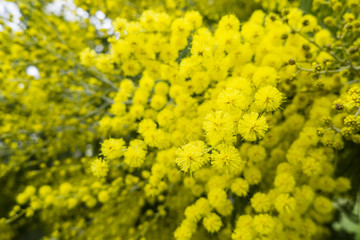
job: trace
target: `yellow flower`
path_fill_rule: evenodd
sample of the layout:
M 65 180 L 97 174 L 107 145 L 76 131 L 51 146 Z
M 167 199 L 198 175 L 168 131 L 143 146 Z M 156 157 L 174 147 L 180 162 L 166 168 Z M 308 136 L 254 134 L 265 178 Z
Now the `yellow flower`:
M 251 205 L 255 210 L 257 212 L 268 212 L 270 209 L 272 204 L 270 200 L 269 196 L 263 193 L 258 192 L 256 193 L 255 193 L 251 200 Z
M 125 148 L 125 142 L 122 138 L 118 139 L 110 138 L 111 139 L 107 139 L 102 143 L 101 150 L 103 155 L 106 159 L 111 160 L 118 158 L 119 158 L 122 156 L 123 156 Z
M 215 148 L 217 149 L 212 152 L 211 157 L 211 163 L 214 167 L 222 172 L 229 173 L 237 173 L 241 172 L 246 162 L 242 160 L 238 151 L 234 146 L 225 144 L 220 145 Z
M 260 234 L 269 234 L 274 230 L 275 226 L 275 222 L 273 218 L 270 215 L 266 214 L 255 215 L 253 222 L 253 225 L 256 231 Z
M 277 174 L 274 181 L 274 185 L 280 192 L 287 193 L 293 192 L 296 184 L 296 183 L 294 178 L 292 174 L 288 173 L 281 173 Z
M 227 195 L 225 191 L 223 189 L 219 188 L 212 188 L 208 194 L 208 198 L 210 205 L 216 208 L 221 208 L 219 207 L 223 206 L 227 199 Z
M 121 68 L 122 69 L 125 76 L 128 76 L 133 77 L 140 73 L 141 67 L 141 66 L 138 61 L 134 60 L 129 60 L 124 62 Z
M 281 214 L 287 214 L 294 213 L 296 210 L 296 201 L 294 197 L 290 197 L 289 194 L 281 194 L 276 197 L 275 202 L 274 204 L 277 211 Z
M 107 202 L 110 198 L 108 191 L 104 190 L 102 191 L 98 194 L 98 198 L 99 202 L 103 203 Z
M 100 159 L 97 159 L 93 161 L 91 165 L 91 170 L 93 174 L 97 177 L 106 177 L 109 170 L 109 166 L 108 165 L 104 160 Z
M 202 17 L 199 12 L 195 11 L 188 11 L 187 13 L 186 11 L 184 18 L 187 23 L 188 24 L 194 29 L 201 27 L 202 23 Z
M 255 72 L 253 76 L 253 83 L 257 88 L 261 86 L 272 85 L 270 86 L 275 86 L 277 81 L 277 73 L 275 69 L 271 67 L 259 67 Z
M 259 114 L 255 112 L 252 112 L 248 114 L 245 114 L 241 120 L 239 120 L 238 126 L 238 130 L 241 135 L 245 140 L 250 141 L 255 141 L 264 137 L 265 134 L 268 129 L 268 125 L 264 116 L 259 116 Z
M 249 167 L 244 170 L 244 177 L 249 184 L 252 185 L 257 184 L 261 181 L 262 177 L 262 175 L 259 169 L 255 167 Z
M 124 161 L 127 166 L 134 168 L 141 167 L 145 159 L 147 153 L 146 150 L 146 145 L 143 141 L 136 139 L 131 141 L 129 146 L 126 150 L 124 154 Z
M 244 110 L 248 108 L 251 102 L 251 98 L 245 93 L 243 93 L 236 89 L 230 89 L 232 88 L 228 89 L 227 89 L 220 93 L 217 99 L 217 104 L 220 109 L 221 110 L 226 111 L 234 115 L 242 112 L 239 110 Z
M 279 108 L 282 102 L 283 98 L 282 94 L 274 87 L 272 86 L 267 86 L 258 90 L 255 95 L 255 101 L 254 103 L 256 108 L 260 111 L 265 111 L 270 112 L 275 110 Z
M 220 229 L 222 225 L 222 223 L 221 219 L 218 215 L 214 213 L 210 213 L 204 218 L 203 223 L 204 226 L 207 231 L 211 233 L 218 232 Z
M 313 205 L 315 210 L 320 213 L 322 214 L 326 214 L 330 213 L 333 209 L 333 205 L 330 199 L 327 198 L 322 196 L 317 196 L 314 201 Z
M 249 190 L 249 185 L 247 181 L 241 178 L 238 178 L 234 179 L 232 184 L 231 187 L 231 191 L 238 196 L 242 197 L 247 195 Z
M 206 115 L 205 119 L 203 123 L 203 127 L 206 133 L 207 138 L 209 143 L 213 145 L 214 145 L 221 141 L 230 142 L 232 141 L 234 124 L 230 117 L 231 116 L 227 113 L 222 111 L 215 111 L 217 112 L 212 112 L 207 115 Z
M 205 143 L 201 141 L 195 141 L 187 144 L 178 149 L 176 153 L 176 157 L 175 161 L 182 171 L 191 173 L 197 170 L 207 163 L 209 159 L 209 156 L 207 152 Z
M 223 16 L 219 22 L 218 31 L 238 31 L 240 26 L 240 22 L 239 21 L 235 15 L 225 15 L 227 16 Z

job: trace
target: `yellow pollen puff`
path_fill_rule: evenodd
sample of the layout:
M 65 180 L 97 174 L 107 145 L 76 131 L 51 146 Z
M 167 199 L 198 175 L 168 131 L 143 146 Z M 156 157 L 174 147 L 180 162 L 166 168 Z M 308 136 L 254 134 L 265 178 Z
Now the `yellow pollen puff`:
M 203 124 L 203 129 L 205 130 L 206 134 L 208 140 L 211 145 L 215 145 L 221 141 L 230 142 L 232 142 L 234 133 L 234 124 L 232 120 L 231 119 L 229 114 L 223 111 L 217 111 L 215 112 L 209 113 L 205 118 Z
M 256 212 L 268 212 L 270 209 L 272 204 L 271 203 L 270 199 L 268 195 L 263 193 L 257 192 L 251 199 L 251 206 L 254 208 Z
M 122 156 L 123 156 L 125 148 L 125 141 L 122 139 L 117 139 L 109 138 L 111 139 L 107 139 L 102 143 L 101 150 L 104 157 L 109 160 L 113 160 Z
M 268 126 L 265 116 L 260 116 L 259 118 L 259 114 L 255 112 L 250 112 L 252 113 L 246 114 L 239 120 L 238 127 L 238 131 L 245 140 L 250 141 L 255 141 L 264 137 L 269 127 Z
M 275 110 L 279 108 L 283 100 L 283 96 L 282 95 L 275 87 L 271 86 L 265 86 L 267 87 L 260 88 L 256 93 L 254 99 L 255 97 L 255 103 L 254 101 L 255 108 L 259 110 L 259 111 L 263 111 L 270 112 Z
M 107 202 L 110 198 L 108 191 L 104 190 L 102 191 L 98 194 L 98 198 L 99 202 L 103 203 Z
M 217 149 L 212 152 L 211 157 L 211 164 L 217 169 L 221 172 L 230 173 L 240 173 L 245 165 L 245 161 L 242 160 L 240 156 L 239 152 L 234 146 L 225 144 L 220 145 L 215 148 Z
M 261 181 L 262 177 L 262 173 L 261 172 L 257 167 L 248 167 L 250 168 L 245 168 L 244 173 L 244 177 L 249 184 L 249 185 L 253 185 L 257 184 Z
M 146 144 L 141 140 L 136 139 L 131 141 L 129 146 L 126 150 L 124 154 L 124 163 L 128 166 L 132 168 L 136 168 L 141 167 L 145 160 L 145 158 L 147 153 L 146 148 Z
M 222 223 L 221 219 L 218 215 L 214 213 L 209 213 L 203 220 L 203 224 L 206 230 L 211 233 L 218 232 L 220 229 L 222 225 Z
M 98 158 L 99 159 L 94 160 L 91 164 L 91 170 L 94 175 L 95 176 L 100 178 L 102 177 L 106 177 L 108 173 L 109 169 L 108 163 L 107 162 L 103 160 Z
M 295 212 L 296 210 L 296 201 L 294 197 L 290 197 L 289 194 L 281 194 L 276 197 L 275 202 L 274 204 L 277 211 L 281 214 L 290 214 Z
M 260 234 L 265 234 L 265 235 L 269 234 L 273 231 L 275 227 L 275 223 L 274 218 L 267 214 L 260 214 L 255 216 L 254 215 L 253 223 L 254 229 Z
M 238 90 L 234 89 L 227 89 L 220 93 L 217 99 L 217 104 L 219 108 L 220 109 L 224 111 L 230 112 L 233 114 L 241 114 L 241 110 L 244 110 L 248 108 L 251 102 L 251 97 L 244 93 L 242 93 Z
M 180 168 L 180 169 L 186 173 L 189 172 L 191 173 L 199 169 L 209 161 L 209 155 L 207 152 L 205 143 L 201 141 L 195 141 L 187 144 L 183 146 L 176 151 L 176 157 L 175 161 Z
M 294 177 L 289 173 L 281 173 L 277 175 L 276 176 L 274 182 L 275 187 L 281 192 L 286 193 L 288 193 L 293 192 L 296 184 Z
M 248 193 L 249 189 L 249 185 L 247 181 L 241 178 L 235 178 L 231 186 L 231 191 L 235 194 L 240 197 L 246 196 Z
M 333 209 L 334 208 L 332 203 L 331 200 L 325 197 L 321 196 L 317 196 L 314 201 L 313 205 L 315 210 L 320 213 L 322 214 L 326 214 L 330 213 Z
M 277 73 L 275 69 L 271 67 L 259 67 L 255 72 L 253 76 L 252 81 L 255 87 L 258 88 L 262 86 L 270 85 L 271 86 L 275 86 L 277 82 Z

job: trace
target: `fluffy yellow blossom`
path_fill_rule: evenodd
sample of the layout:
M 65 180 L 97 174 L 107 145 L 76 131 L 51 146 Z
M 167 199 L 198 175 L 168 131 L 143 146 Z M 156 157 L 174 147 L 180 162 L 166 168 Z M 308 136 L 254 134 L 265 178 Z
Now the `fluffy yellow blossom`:
M 266 152 L 265 148 L 259 145 L 252 145 L 252 146 L 248 148 L 247 153 L 246 153 L 249 160 L 249 161 L 257 163 L 264 161 L 266 157 Z
M 162 109 L 165 105 L 167 101 L 167 97 L 163 95 L 157 94 L 156 94 L 152 96 L 151 101 L 151 106 L 153 109 L 158 110 Z
M 241 172 L 246 162 L 242 160 L 238 151 L 235 147 L 234 147 L 230 145 L 222 144 L 216 147 L 216 148 L 211 155 L 211 163 L 214 167 L 222 172 L 231 173 L 237 173 Z
M 269 196 L 263 193 L 257 192 L 251 199 L 251 206 L 256 210 L 254 211 L 261 212 L 268 212 L 270 209 L 272 204 L 271 203 Z
M 235 240 L 249 240 L 254 238 L 255 234 L 252 230 L 246 229 L 241 229 L 243 228 L 239 229 L 237 227 L 232 235 L 232 239 Z
M 275 202 L 274 204 L 277 211 L 281 214 L 290 214 L 295 212 L 296 208 L 296 202 L 295 198 L 289 196 L 289 194 L 281 194 L 276 197 Z
M 281 103 L 282 103 L 283 97 L 282 95 L 275 87 L 271 86 L 267 86 L 258 90 L 255 95 L 255 101 L 254 103 L 256 108 L 260 111 L 266 111 L 268 112 L 273 111 L 280 107 Z
M 205 143 L 201 141 L 194 141 L 196 142 L 191 142 L 183 146 L 177 150 L 176 155 L 176 159 L 175 161 L 178 165 L 182 171 L 191 173 L 197 170 L 207 163 L 209 159 L 209 156 L 207 152 Z
M 253 224 L 255 230 L 260 234 L 269 234 L 273 231 L 275 227 L 275 223 L 274 218 L 267 214 L 259 214 L 254 217 Z
M 103 160 L 98 158 L 99 159 L 94 160 L 91 165 L 91 170 L 93 174 L 97 177 L 106 177 L 109 170 L 109 167 L 106 161 Z
M 220 109 L 224 111 L 231 112 L 232 114 L 241 113 L 241 110 L 244 110 L 248 108 L 251 102 L 251 98 L 246 94 L 248 93 L 243 93 L 236 89 L 227 89 L 220 93 L 217 99 L 217 104 Z
M 249 189 L 249 185 L 247 181 L 241 178 L 235 178 L 231 186 L 231 189 L 233 193 L 241 197 L 242 196 L 246 196 L 248 193 Z
M 240 26 L 240 22 L 239 21 L 236 17 L 237 16 L 231 15 L 225 15 L 227 16 L 223 16 L 219 22 L 218 31 L 238 31 Z
M 222 141 L 228 142 L 231 141 L 234 133 L 234 124 L 229 114 L 223 111 L 217 111 L 215 112 L 209 113 L 205 118 L 204 122 L 203 123 L 203 127 L 206 133 L 208 140 L 211 145 L 214 145 Z
M 255 167 L 249 167 L 244 170 L 244 177 L 247 182 L 251 185 L 257 184 L 261 181 L 262 177 L 262 175 L 259 169 Z
M 143 163 L 145 161 L 146 153 L 146 146 L 143 141 L 139 140 L 136 139 L 136 140 L 131 141 L 129 146 L 126 150 L 124 154 L 124 162 L 130 167 L 140 167 Z
M 208 200 L 205 198 L 199 198 L 193 205 L 189 206 L 185 209 L 185 215 L 189 220 L 198 221 L 207 214 L 210 213 L 211 209 L 211 207 Z
M 59 190 L 60 194 L 65 196 L 70 194 L 73 190 L 73 186 L 69 183 L 67 182 L 65 182 L 61 184 L 59 188 Z
M 201 27 L 202 23 L 202 17 L 199 12 L 195 11 L 189 11 L 185 13 L 184 17 L 187 23 L 192 26 L 193 30 L 194 29 Z
M 268 126 L 265 116 L 260 116 L 259 118 L 259 114 L 255 112 L 251 112 L 253 113 L 246 114 L 243 116 L 241 120 L 239 120 L 238 126 L 238 130 L 241 135 L 245 140 L 250 141 L 255 141 L 259 139 L 263 138 L 269 127 Z
M 110 199 L 109 194 L 108 192 L 103 190 L 104 191 L 102 191 L 98 194 L 98 198 L 99 202 L 104 203 L 106 202 Z
M 307 157 L 303 162 L 303 171 L 306 175 L 311 176 L 315 176 L 319 174 L 320 174 L 321 170 L 321 165 L 319 161 L 319 160 L 316 159 L 311 157 Z
M 175 239 L 182 239 L 180 240 L 190 239 L 192 235 L 196 230 L 196 222 L 195 222 L 188 220 L 184 220 L 179 227 L 175 230 L 174 235 Z
M 119 158 L 122 156 L 123 156 L 125 148 L 125 141 L 122 139 L 117 139 L 109 138 L 111 139 L 107 139 L 102 143 L 101 150 L 103 155 L 106 159 L 111 160 L 118 158 Z
M 289 173 L 279 173 L 275 178 L 274 184 L 277 189 L 281 192 L 282 192 L 286 193 L 291 192 L 294 190 L 296 183 L 294 177 Z
M 313 206 L 316 211 L 322 214 L 326 214 L 330 213 L 333 209 L 333 205 L 331 201 L 327 198 L 322 196 L 317 196 L 314 200 Z
M 44 185 L 40 187 L 39 190 L 39 195 L 43 197 L 45 197 L 50 194 L 52 190 L 51 186 L 47 185 Z
M 207 231 L 211 233 L 219 231 L 222 225 L 222 222 L 220 217 L 215 213 L 210 213 L 206 216 L 205 217 L 203 221 L 203 224 Z
M 226 192 L 223 189 L 219 188 L 213 188 L 208 194 L 208 198 L 209 202 L 212 206 L 216 208 L 218 207 L 220 208 L 226 202 L 227 198 Z
M 275 86 L 277 82 L 277 73 L 275 69 L 271 67 L 259 67 L 255 72 L 252 79 L 255 86 L 255 87 L 259 88 L 260 86 L 264 86 L 268 85 Z M 269 93 L 272 94 L 274 93 Z
M 336 181 L 336 191 L 343 192 L 347 191 L 351 188 L 351 184 L 349 179 L 343 177 L 339 177 Z

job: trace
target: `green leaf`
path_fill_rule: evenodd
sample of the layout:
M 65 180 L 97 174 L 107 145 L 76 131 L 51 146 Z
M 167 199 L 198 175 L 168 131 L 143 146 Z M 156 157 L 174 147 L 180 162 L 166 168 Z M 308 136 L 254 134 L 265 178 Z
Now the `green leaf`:
M 299 8 L 305 13 L 309 13 L 311 11 L 312 1 L 313 0 L 301 0 L 300 3 L 300 4 Z
M 355 238 L 356 240 L 360 240 L 360 224 L 353 221 L 343 212 L 341 213 L 340 222 L 336 223 L 334 223 L 334 227 L 337 231 L 344 230 L 349 233 L 355 234 Z M 360 205 L 360 201 L 357 201 L 357 202 L 353 211 L 353 214 L 359 217 Z

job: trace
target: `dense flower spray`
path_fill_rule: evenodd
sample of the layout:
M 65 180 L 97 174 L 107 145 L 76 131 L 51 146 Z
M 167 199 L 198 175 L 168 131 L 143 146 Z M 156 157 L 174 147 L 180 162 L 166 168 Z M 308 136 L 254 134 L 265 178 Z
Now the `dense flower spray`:
M 245 1 L 175 1 L 92 1 L 75 0 L 75 19 L 69 20 L 64 16 L 72 11 L 65 6 L 58 16 L 45 8 L 51 1 L 32 1 L 17 3 L 21 14 L 18 31 L 9 26 L 15 21 L 12 15 L 3 18 L 0 36 L 1 54 L 0 131 L 0 185 L 9 201 L 0 202 L 5 212 L 0 211 L 0 240 L 21 236 L 21 229 L 31 235 L 32 228 L 40 231 L 43 239 L 197 239 L 328 239 L 335 232 L 331 225 L 344 203 L 351 203 L 350 190 L 359 182 L 343 169 L 354 163 L 360 141 L 360 39 L 360 4 L 356 1 L 311 1 L 272 1 L 256 1 L 250 4 Z M 31 68 L 39 74 L 29 74 Z

